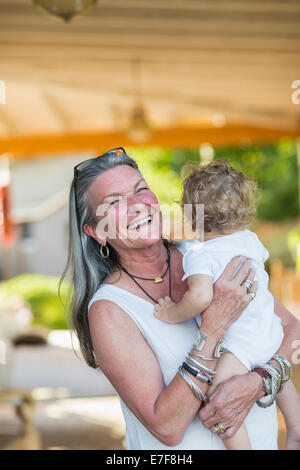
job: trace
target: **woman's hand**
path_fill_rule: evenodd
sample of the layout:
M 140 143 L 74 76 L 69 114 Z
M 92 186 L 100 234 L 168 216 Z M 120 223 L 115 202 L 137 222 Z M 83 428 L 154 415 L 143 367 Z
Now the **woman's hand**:
M 251 290 L 256 293 L 258 285 L 254 280 L 255 272 L 251 267 L 251 260 L 240 257 L 236 257 L 229 263 L 223 273 L 214 285 L 214 292 L 213 299 L 209 307 L 201 314 L 201 330 L 209 336 L 219 339 L 224 337 L 228 328 L 240 316 L 243 311 L 252 300 L 252 295 L 247 293 L 247 288 L 241 284 L 247 279 L 253 282 Z M 235 272 L 242 263 L 242 265 L 233 279 Z
M 200 410 L 199 415 L 205 427 L 209 428 L 212 432 L 216 433 L 214 427 L 217 423 L 221 422 L 226 429 L 225 434 L 217 434 L 221 439 L 225 440 L 232 437 L 242 424 L 254 403 L 264 395 L 262 388 L 262 380 L 258 374 L 254 372 L 243 375 L 234 376 L 219 385 L 212 394 L 207 405 Z

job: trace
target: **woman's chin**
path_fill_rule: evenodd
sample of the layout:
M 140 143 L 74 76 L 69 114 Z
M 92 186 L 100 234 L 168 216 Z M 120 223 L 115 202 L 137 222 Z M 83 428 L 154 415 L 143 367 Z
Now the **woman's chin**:
M 135 233 L 133 237 L 130 233 L 128 233 L 128 237 L 131 241 L 132 242 L 139 246 L 150 246 L 156 243 L 160 240 L 162 235 L 160 231 L 156 231 L 155 233 L 152 231 L 142 231 Z

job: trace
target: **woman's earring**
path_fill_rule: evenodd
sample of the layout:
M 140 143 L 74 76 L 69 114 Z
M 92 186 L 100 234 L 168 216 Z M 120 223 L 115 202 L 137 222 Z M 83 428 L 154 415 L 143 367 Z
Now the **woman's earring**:
M 109 256 L 109 247 L 105 245 L 106 246 L 100 245 L 100 256 L 105 259 L 107 259 Z M 107 249 L 106 250 L 105 255 L 103 252 L 103 248 Z

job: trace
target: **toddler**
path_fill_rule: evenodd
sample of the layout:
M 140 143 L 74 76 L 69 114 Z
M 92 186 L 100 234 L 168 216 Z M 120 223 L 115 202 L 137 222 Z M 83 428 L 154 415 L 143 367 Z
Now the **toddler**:
M 196 204 L 204 204 L 204 241 L 192 240 L 186 243 L 187 248 L 183 257 L 184 280 L 187 279 L 188 288 L 181 301 L 176 304 L 168 298 L 160 299 L 160 305 L 156 305 L 156 315 L 160 320 L 171 323 L 182 322 L 194 316 L 199 326 L 201 322 L 201 314 L 209 305 L 213 296 L 213 285 L 233 257 L 241 255 L 251 259 L 256 274 L 255 278 L 259 286 L 257 294 L 238 319 L 229 328 L 222 344 L 223 353 L 217 364 L 215 377 L 208 393 L 208 397 L 219 383 L 235 375 L 246 373 L 258 364 L 267 363 L 280 347 L 284 336 L 280 318 L 274 312 L 274 300 L 268 289 L 268 275 L 264 269 L 264 263 L 269 256 L 268 252 L 255 234 L 246 228 L 256 214 L 257 184 L 232 167 L 225 161 L 215 161 L 207 165 L 194 169 L 184 182 L 182 204 L 192 204 L 192 228 L 197 231 L 196 222 Z M 277 402 L 285 418 L 287 429 L 287 438 L 286 449 L 300 449 L 300 406 L 295 388 L 289 380 L 277 398 Z M 233 437 L 224 441 L 227 449 L 252 449 L 244 423 Z

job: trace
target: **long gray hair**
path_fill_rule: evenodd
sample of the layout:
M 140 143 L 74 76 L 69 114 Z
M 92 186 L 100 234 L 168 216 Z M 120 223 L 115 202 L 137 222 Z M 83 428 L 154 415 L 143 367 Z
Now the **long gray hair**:
M 70 190 L 69 203 L 69 236 L 68 257 L 66 266 L 59 283 L 59 296 L 61 292 L 62 284 L 68 273 L 70 278 L 70 286 L 68 298 L 64 308 L 68 325 L 77 335 L 83 356 L 88 365 L 94 368 L 98 367 L 95 356 L 89 327 L 88 314 L 88 304 L 94 294 L 109 273 L 113 271 L 119 259 L 116 251 L 110 245 L 110 255 L 106 260 L 99 255 L 99 243 L 90 236 L 86 235 L 82 227 L 86 224 L 96 228 L 98 222 L 89 197 L 88 190 L 92 182 L 100 175 L 106 171 L 120 165 L 127 165 L 139 171 L 138 167 L 135 161 L 125 154 L 111 152 L 90 160 L 84 165 L 73 179 Z

